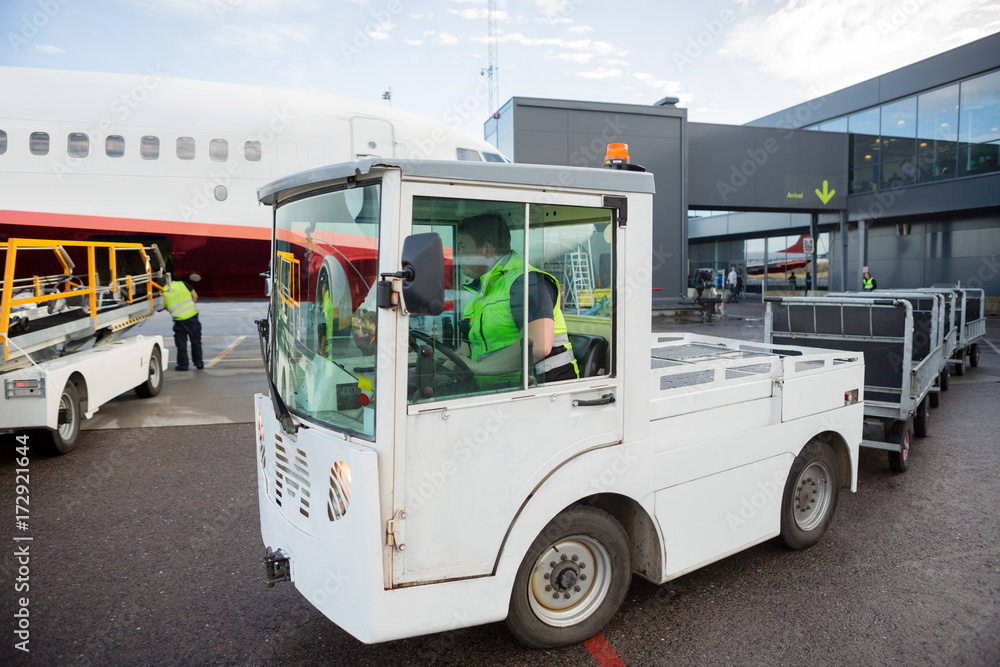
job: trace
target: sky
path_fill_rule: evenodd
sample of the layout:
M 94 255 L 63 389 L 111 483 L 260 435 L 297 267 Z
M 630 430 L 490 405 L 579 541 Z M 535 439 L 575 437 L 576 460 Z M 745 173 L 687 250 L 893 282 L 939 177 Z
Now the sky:
M 995 0 L 629 0 L 494 0 L 496 33 L 494 69 L 495 107 L 514 96 L 650 104 L 668 95 L 679 98 L 691 121 L 741 124 L 1000 31 L 1000 3 Z M 490 41 L 488 0 L 0 0 L 0 65 L 135 74 L 154 70 L 176 78 L 313 90 L 384 104 L 439 120 L 481 137 L 483 123 L 490 113 Z

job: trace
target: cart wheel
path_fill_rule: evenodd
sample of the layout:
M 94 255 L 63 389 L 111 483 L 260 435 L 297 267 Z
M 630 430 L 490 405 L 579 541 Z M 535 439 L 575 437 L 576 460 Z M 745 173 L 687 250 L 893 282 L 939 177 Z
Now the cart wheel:
M 146 381 L 133 389 L 136 395 L 143 398 L 148 398 L 153 397 L 159 394 L 162 388 L 163 377 L 162 372 L 161 353 L 158 346 L 154 346 L 148 366 L 148 376 Z
M 958 376 L 965 376 L 965 360 L 966 350 L 964 349 L 959 352 L 960 353 L 956 356 L 960 363 L 955 367 L 956 369 L 955 374 Z
M 80 430 L 81 418 L 81 410 L 79 393 L 75 385 L 68 381 L 61 394 L 58 410 L 57 429 L 45 431 L 44 445 L 50 455 L 66 454 L 75 448 Z
M 928 394 L 929 403 L 931 408 L 935 408 L 939 407 L 940 399 L 940 387 L 938 385 L 939 391 L 930 391 Z
M 912 420 L 903 421 L 896 421 L 891 428 L 888 439 L 889 442 L 902 445 L 903 448 L 901 452 L 888 452 L 888 460 L 890 468 L 895 472 L 903 473 L 908 469 L 913 429 Z
M 617 520 L 602 510 L 586 506 L 577 506 L 562 512 L 549 523 L 525 554 L 516 576 L 509 606 L 507 625 L 517 640 L 531 648 L 551 648 L 580 642 L 598 633 L 618 610 L 626 595 L 631 579 L 630 547 L 627 535 Z
M 789 548 L 798 550 L 810 547 L 821 539 L 828 527 L 835 510 L 839 493 L 840 481 L 838 460 L 829 445 L 814 438 L 808 442 L 794 461 L 786 481 L 782 502 L 781 517 L 781 537 Z
M 979 363 L 979 347 L 978 343 L 973 343 L 969 349 L 969 365 L 972 367 L 978 367 Z
M 926 437 L 929 432 L 929 423 L 930 411 L 928 405 L 928 397 L 925 397 L 918 406 L 916 412 L 914 423 L 914 430 L 916 435 L 920 437 Z
M 950 364 L 946 364 L 939 377 L 940 387 L 941 391 L 947 391 L 949 387 L 950 375 Z

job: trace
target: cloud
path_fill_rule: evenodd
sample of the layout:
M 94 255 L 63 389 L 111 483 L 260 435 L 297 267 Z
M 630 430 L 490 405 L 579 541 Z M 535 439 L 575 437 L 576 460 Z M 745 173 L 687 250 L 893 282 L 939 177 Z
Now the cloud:
M 684 97 L 680 92 L 684 85 L 678 81 L 659 79 L 648 73 L 636 72 L 633 77 L 647 86 L 653 89 L 659 94 Z M 689 98 L 693 96 L 688 95 Z
M 33 50 L 49 55 L 60 55 L 66 52 L 62 48 L 52 45 L 35 45 Z
M 781 79 L 803 83 L 829 90 L 838 89 L 907 65 L 996 32 L 1000 29 L 1000 4 L 992 0 L 898 0 L 874 3 L 869 0 L 845 0 L 835 3 L 819 0 L 780 0 L 776 10 L 765 16 L 755 16 L 728 28 L 718 53 L 736 60 L 753 62 L 762 70 Z
M 416 39 L 404 38 L 403 41 L 406 44 L 410 46 L 420 46 L 424 44 L 424 40 Z
M 225 25 L 219 30 L 204 38 L 204 43 L 216 49 L 233 52 L 284 54 L 310 42 L 315 30 L 314 26 L 300 25 L 277 25 L 271 24 L 264 27 L 256 28 L 241 27 L 233 25 Z
M 595 56 L 595 54 L 587 53 L 572 53 L 547 51 L 545 55 L 546 59 L 553 60 L 560 60 L 580 64 L 588 64 Z
M 489 14 L 488 8 L 471 8 L 469 9 L 447 9 L 449 13 L 457 15 L 464 19 L 475 20 L 479 20 L 487 18 Z M 504 11 L 497 10 L 493 12 L 496 20 L 509 20 L 509 15 Z
M 578 72 L 577 75 L 584 78 L 595 79 L 620 78 L 622 75 L 622 70 L 618 69 L 608 69 L 600 67 L 595 70 L 587 72 Z
M 455 36 L 448 33 L 437 33 L 433 31 L 428 31 L 424 33 L 436 44 L 449 46 L 457 45 L 460 40 Z
M 595 29 L 590 26 L 580 25 L 568 28 L 568 31 L 575 34 L 584 34 L 590 32 Z

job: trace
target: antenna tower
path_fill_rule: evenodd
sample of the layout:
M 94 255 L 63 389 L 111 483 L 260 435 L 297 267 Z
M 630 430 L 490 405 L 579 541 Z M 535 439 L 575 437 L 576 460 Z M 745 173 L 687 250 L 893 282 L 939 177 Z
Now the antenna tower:
M 488 20 L 488 67 L 481 69 L 481 75 L 487 76 L 489 81 L 489 113 L 496 112 L 499 95 L 498 59 L 496 17 L 496 0 L 488 0 L 487 4 Z

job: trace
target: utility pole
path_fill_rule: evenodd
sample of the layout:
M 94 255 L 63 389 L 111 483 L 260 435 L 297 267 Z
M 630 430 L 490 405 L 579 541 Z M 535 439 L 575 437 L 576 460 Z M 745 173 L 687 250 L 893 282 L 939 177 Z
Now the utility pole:
M 497 45 L 496 12 L 496 0 L 488 0 L 487 4 L 488 36 L 488 67 L 481 69 L 481 75 L 488 76 L 489 86 L 489 113 L 496 112 L 499 96 L 498 55 Z

